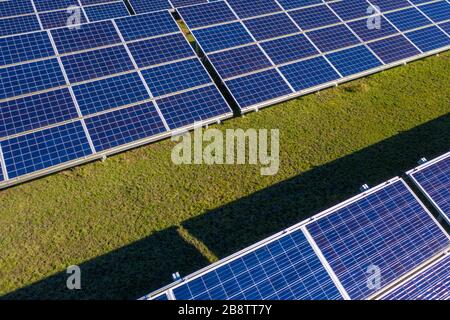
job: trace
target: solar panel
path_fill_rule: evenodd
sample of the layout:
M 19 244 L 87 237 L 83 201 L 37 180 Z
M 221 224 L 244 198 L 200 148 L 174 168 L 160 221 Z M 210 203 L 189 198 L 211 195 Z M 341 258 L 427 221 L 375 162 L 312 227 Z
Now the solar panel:
M 288 0 L 283 1 L 267 0 L 252 1 L 238 0 L 224 0 L 176 9 L 192 33 L 200 50 L 212 65 L 242 112 L 247 112 L 304 94 L 411 61 L 449 48 L 449 35 L 445 33 L 446 26 L 435 24 L 450 19 L 445 1 L 414 3 L 407 0 L 379 0 L 375 1 L 357 0 L 342 1 Z M 260 81 L 269 76 L 275 83 L 275 93 L 268 93 Z M 311 65 L 313 69 L 315 63 L 319 63 L 319 70 L 310 70 L 311 79 L 306 79 L 296 72 Z M 250 53 L 254 54 L 254 60 L 250 59 Z
M 406 173 L 430 201 L 439 212 L 444 219 L 450 224 L 450 152 L 449 152 L 414 169 Z
M 175 130 L 182 131 L 190 129 L 197 125 L 213 123 L 232 116 L 232 111 L 169 12 L 160 12 L 85 24 L 80 28 L 61 28 L 0 38 L 1 57 L 0 64 L 0 144 L 3 156 L 0 188 L 16 183 L 170 136 Z M 75 141 L 63 138 L 72 133 Z M 93 0 L 85 2 L 91 4 L 104 2 Z M 46 6 L 59 5 L 56 1 Z
M 408 187 L 402 179 L 394 178 L 387 182 L 361 194 L 241 251 L 172 284 L 154 294 L 147 295 L 144 299 L 150 299 L 165 294 L 179 300 L 221 300 L 232 299 L 236 300 L 289 299 L 368 299 L 388 290 L 390 286 L 395 284 L 449 248 L 450 238 L 447 234 Z M 380 269 L 380 286 L 368 286 L 371 274 L 367 269 L 372 266 Z
M 382 298 L 382 300 L 450 300 L 450 276 L 449 272 L 450 268 L 450 255 L 448 254 L 430 265 L 423 270 L 396 287 Z
M 4 36 L 21 34 L 34 31 L 51 29 L 75 25 L 121 17 L 129 16 L 130 14 L 123 0 L 92 1 L 72 0 L 15 0 L 11 1 L 0 2 L 0 37 Z
M 448 247 L 450 243 L 450 239 L 446 233 L 401 179 L 393 179 L 389 183 L 361 198 L 341 206 L 332 209 L 325 215 L 306 227 L 309 232 L 348 294 L 353 299 L 366 299 L 388 286 L 409 272 Z M 379 270 L 379 285 L 368 286 L 368 270 Z
M 176 8 L 206 3 L 210 2 L 207 0 L 150 0 L 152 1 L 146 0 L 128 0 L 131 6 L 136 14 L 148 13 L 157 12 L 163 10 L 173 10 Z M 212 2 L 217 1 L 215 0 L 209 0 Z

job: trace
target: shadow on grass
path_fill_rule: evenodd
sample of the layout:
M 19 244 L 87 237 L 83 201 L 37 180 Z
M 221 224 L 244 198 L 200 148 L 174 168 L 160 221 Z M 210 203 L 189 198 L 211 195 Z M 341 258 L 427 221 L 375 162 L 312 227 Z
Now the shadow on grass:
M 359 151 L 272 186 L 268 188 L 184 222 L 183 225 L 193 236 L 202 241 L 216 256 L 223 257 L 260 240 L 326 208 L 358 193 L 358 187 L 365 183 L 373 186 L 389 179 L 415 166 L 418 159 L 423 156 L 430 158 L 448 151 L 450 144 L 450 114 L 446 115 Z M 169 283 L 172 272 L 180 271 L 183 276 L 208 264 L 207 260 L 193 247 L 182 239 L 175 228 L 170 228 L 80 265 L 82 272 L 82 291 L 67 291 L 65 284 L 68 275 L 63 272 L 8 294 L 2 299 L 135 299 Z

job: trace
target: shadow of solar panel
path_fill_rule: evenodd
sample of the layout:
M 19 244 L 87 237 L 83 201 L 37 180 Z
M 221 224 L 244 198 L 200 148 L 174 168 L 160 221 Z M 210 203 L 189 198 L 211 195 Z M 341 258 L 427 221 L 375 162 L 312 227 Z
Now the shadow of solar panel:
M 352 299 L 365 299 L 375 294 L 448 247 L 450 243 L 450 238 L 421 204 L 402 180 L 395 179 L 388 184 L 354 201 L 331 210 L 324 216 L 307 226 L 309 232 L 343 286 Z M 381 287 L 374 285 L 368 287 L 368 270 L 379 269 Z
M 449 272 L 450 268 L 450 255 L 447 254 L 445 257 L 416 275 L 406 281 L 382 298 L 382 300 L 450 300 L 450 288 L 449 284 L 450 278 Z
M 2 149 L 8 175 L 10 179 L 29 173 L 54 166 L 72 160 L 79 159 L 92 153 L 86 135 L 80 122 L 79 121 L 63 125 L 17 137 L 2 141 L 0 143 Z
M 333 300 L 342 299 L 342 296 L 301 231 L 294 232 L 274 240 L 255 249 L 249 250 L 228 261 L 222 263 L 210 270 L 174 288 L 173 293 L 177 300 L 302 300 Z
M 440 213 L 443 218 L 450 224 L 450 152 L 434 160 L 432 160 L 421 166 L 407 173 L 419 188 L 432 203 Z

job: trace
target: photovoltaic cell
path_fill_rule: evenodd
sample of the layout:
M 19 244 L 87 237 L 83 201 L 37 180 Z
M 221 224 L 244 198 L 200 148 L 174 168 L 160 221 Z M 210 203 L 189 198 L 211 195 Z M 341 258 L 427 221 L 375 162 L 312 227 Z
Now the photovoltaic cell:
M 435 160 L 433 160 L 423 166 L 417 168 L 409 173 L 408 174 L 424 193 L 433 203 L 447 222 L 450 224 L 450 153 L 447 154 Z
M 179 13 L 188 27 L 192 29 L 195 28 L 227 22 L 237 20 L 237 18 L 227 4 L 223 1 L 219 1 L 215 2 L 211 2 L 206 5 L 201 5 L 195 6 L 185 7 L 178 9 Z
M 160 99 L 157 101 L 159 109 L 160 109 L 170 129 L 180 128 L 204 120 L 216 117 L 230 112 L 230 109 L 226 102 L 217 89 L 213 85 L 209 86 Z
M 410 9 L 401 10 L 386 14 L 386 16 L 400 31 L 405 31 L 425 26 L 430 24 L 430 20 L 416 9 L 414 8 L 408 8 Z
M 0 142 L 4 157 L 9 178 L 13 178 L 39 170 L 47 168 L 86 156 L 92 153 L 81 123 L 79 121 L 35 132 Z
M 316 49 L 307 38 L 303 34 L 296 35 L 277 39 L 262 43 L 261 45 L 264 50 L 275 64 L 282 64 L 288 62 L 293 61 L 315 55 L 320 53 Z
M 325 5 L 310 7 L 290 12 L 289 14 L 304 31 L 333 24 L 340 22 L 339 18 Z
M 441 2 L 436 2 L 419 6 L 419 9 L 435 22 L 437 23 L 445 21 L 450 19 L 450 3 L 449 3 L 445 1 L 439 1 Z
M 350 297 L 354 299 L 365 299 L 378 292 L 376 288 L 371 289 L 367 284 L 367 269 L 376 266 L 382 274 L 381 287 L 385 287 L 445 249 L 450 243 L 448 236 L 414 196 L 403 181 L 399 179 L 353 202 L 333 210 L 328 214 L 307 226 L 309 232 Z
M 338 70 L 343 76 L 348 76 L 381 66 L 383 64 L 364 46 L 359 46 L 348 49 L 346 49 L 326 55 L 330 61 Z
M 434 50 L 446 46 L 450 46 L 450 37 L 449 37 L 437 27 L 434 26 L 410 32 L 405 35 L 409 38 L 421 51 L 426 52 Z
M 345 25 L 337 25 L 335 26 L 329 27 L 309 32 L 307 34 L 309 37 L 322 52 L 327 52 L 346 47 L 360 43 L 360 42 Z
M 439 24 L 439 25 L 447 34 L 449 37 L 450 35 L 450 21 L 445 23 Z
M 436 263 L 427 268 L 402 284 L 382 298 L 382 300 L 450 300 L 450 255 L 447 255 Z
M 122 109 L 100 115 L 86 119 L 86 124 L 96 150 L 101 151 L 122 145 L 156 135 L 165 131 L 165 128 L 152 102 L 148 102 L 143 104 Z
M 342 20 L 351 20 L 367 16 L 373 14 L 371 13 L 368 14 L 368 8 L 372 6 L 366 1 L 364 0 L 347 0 L 343 1 L 334 2 L 329 4 L 332 9 L 339 15 Z
M 69 21 L 72 25 L 78 24 L 82 24 L 87 22 L 87 20 L 83 12 L 84 11 L 80 11 L 80 20 L 78 21 L 70 20 L 74 13 L 64 10 L 62 11 L 55 11 L 43 13 L 39 14 L 39 18 L 41 22 L 44 29 L 49 29 L 63 27 L 67 26 Z
M 146 0 L 128 0 L 131 5 L 133 9 L 136 14 L 147 13 L 163 10 L 167 10 L 172 9 L 172 7 L 168 0 L 154 0 L 150 1 Z
M 87 115 L 104 111 L 108 109 L 119 107 L 139 102 L 150 98 L 142 81 L 138 74 L 135 72 L 105 79 L 74 86 L 73 91 L 78 102 L 78 104 L 83 115 Z
M 370 0 L 369 2 L 373 5 L 379 7 L 381 12 L 383 13 L 384 12 L 393 10 L 410 6 L 410 3 L 406 0 Z
M 301 32 L 288 16 L 284 13 L 274 15 L 266 16 L 245 21 L 244 23 L 256 40 L 260 41 L 263 40 L 278 37 L 295 33 Z
M 29 14 L 34 12 L 34 9 L 30 0 L 16 0 L 14 1 L 6 1 L 0 2 L 0 18 L 7 17 Z
M 247 253 L 221 265 L 173 289 L 173 293 L 176 299 L 181 300 L 290 300 L 294 299 L 301 300 L 338 300 L 343 299 L 341 295 L 305 237 L 301 231 L 296 231 Z
M 404 36 L 400 35 L 384 39 L 367 44 L 386 64 L 402 60 L 411 57 L 420 53 Z
M 5 36 L 18 34 L 41 30 L 41 28 L 37 16 L 33 15 L 26 16 L 22 16 L 14 17 L 10 18 L 0 19 L 0 36 Z
M 367 19 L 363 19 L 355 21 L 348 23 L 348 26 L 364 41 L 368 41 L 377 39 L 381 38 L 398 33 L 396 29 L 383 17 L 380 17 L 380 28 L 368 28 Z
M 281 67 L 280 70 L 296 91 L 300 91 L 312 87 L 336 80 L 340 77 L 328 62 L 322 57 L 317 57 Z
M 228 2 L 232 8 L 241 19 L 257 16 L 265 14 L 278 12 L 282 10 L 277 3 L 273 0 L 255 0 L 251 1 L 239 0 L 228 0 Z
M 26 131 L 31 130 L 69 120 L 78 117 L 76 108 L 68 89 L 61 89 L 52 91 L 0 103 L 0 139 L 10 135 L 14 135 Z
M 33 1 L 38 12 L 52 11 L 54 10 L 65 9 L 71 6 L 79 6 L 79 4 L 77 0 L 35 0 L 37 1 Z
M 142 71 L 142 73 L 154 97 L 156 97 L 172 93 L 207 84 L 211 82 L 211 78 L 210 77 L 198 59 L 194 58 L 193 59 L 187 60 L 152 68 Z
M 128 10 L 123 2 L 117 2 L 113 3 L 110 3 L 93 6 L 84 7 L 84 10 L 90 21 L 92 22 L 111 19 L 120 17 L 129 16 Z

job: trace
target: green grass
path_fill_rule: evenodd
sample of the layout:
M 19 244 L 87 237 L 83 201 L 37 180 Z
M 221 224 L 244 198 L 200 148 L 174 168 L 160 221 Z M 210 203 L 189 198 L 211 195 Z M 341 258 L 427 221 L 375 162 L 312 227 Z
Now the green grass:
M 171 273 L 178 270 L 184 275 L 255 242 L 325 208 L 357 193 L 360 185 L 380 183 L 414 166 L 420 156 L 430 157 L 445 152 L 450 145 L 450 54 L 446 53 L 381 73 L 335 88 L 287 102 L 244 117 L 233 119 L 215 127 L 221 130 L 229 128 L 280 128 L 281 163 L 279 173 L 271 177 L 259 176 L 259 166 L 174 166 L 170 159 L 173 142 L 167 140 L 111 157 L 104 162 L 95 162 L 14 187 L 0 192 L 0 294 L 8 298 L 136 298 L 170 282 Z M 65 268 L 72 264 L 82 265 L 82 290 L 74 292 L 65 289 Z

